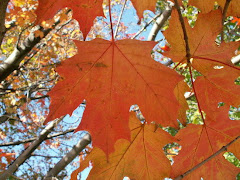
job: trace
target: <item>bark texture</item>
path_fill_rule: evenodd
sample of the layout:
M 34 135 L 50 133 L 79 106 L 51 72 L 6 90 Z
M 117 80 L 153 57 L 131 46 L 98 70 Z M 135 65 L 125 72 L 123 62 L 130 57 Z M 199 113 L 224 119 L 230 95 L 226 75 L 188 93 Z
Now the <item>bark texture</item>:
M 90 134 L 87 133 L 75 146 L 73 146 L 72 150 L 65 155 L 48 173 L 44 179 L 44 180 L 48 180 L 53 178 L 54 177 L 58 175 L 58 173 L 62 171 L 76 156 L 78 156 L 81 151 L 91 142 L 91 138 Z
M 169 3 L 166 7 L 166 8 L 162 13 L 156 20 L 156 21 L 151 30 L 148 37 L 148 41 L 154 41 L 159 31 L 170 16 L 172 11 L 172 6 L 175 5 L 171 2 L 169 2 Z
M 9 0 L 0 0 L 0 47 L 2 43 L 2 41 L 3 39 L 6 31 L 5 24 L 6 10 Z

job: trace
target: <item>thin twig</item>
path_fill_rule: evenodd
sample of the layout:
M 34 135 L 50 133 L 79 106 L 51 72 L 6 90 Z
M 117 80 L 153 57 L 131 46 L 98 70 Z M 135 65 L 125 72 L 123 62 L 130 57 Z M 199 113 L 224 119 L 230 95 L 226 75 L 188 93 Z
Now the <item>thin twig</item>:
M 231 1 L 232 0 L 226 0 L 226 2 L 223 10 L 222 21 L 222 25 L 221 40 L 222 43 L 224 36 L 224 20 L 225 22 L 226 15 L 229 5 Z
M 141 33 L 154 21 L 162 14 L 157 14 L 159 15 L 154 16 L 150 21 L 146 23 L 144 27 L 139 30 L 131 39 L 134 39 Z
M 25 140 L 13 142 L 11 142 L 0 144 L 0 147 L 4 147 L 18 145 L 28 143 L 33 141 L 37 139 L 39 137 L 34 137 L 36 138 L 30 138 Z M 67 134 L 68 133 L 75 132 L 73 131 L 77 128 L 73 128 L 68 130 L 67 130 L 63 132 L 52 134 L 54 135 L 49 135 L 43 140 L 51 139 L 55 137 L 56 137 Z
M 38 154 L 31 154 L 31 156 L 35 156 L 47 158 L 62 158 L 62 156 L 50 156 Z
M 42 95 L 44 96 L 31 97 L 29 98 L 32 100 L 36 100 L 45 98 L 49 98 L 49 95 Z
M 180 175 L 176 178 L 174 179 L 176 180 L 180 180 L 187 175 L 193 171 L 200 167 L 204 164 L 218 155 L 222 152 L 225 151 L 227 151 L 227 148 L 232 144 L 237 141 L 240 137 L 239 135 L 238 137 L 237 137 L 226 145 L 227 146 L 224 146 L 216 152 L 210 156 L 206 159 L 204 160 L 200 163 L 195 166 L 191 169 L 187 171 L 181 175 Z
M 120 15 L 118 19 L 117 26 L 116 24 L 116 29 L 114 35 L 114 37 L 115 39 L 118 32 L 119 26 L 123 13 L 124 9 L 126 5 L 127 0 L 125 0 L 121 10 Z
M 194 92 L 198 107 L 199 111 L 201 115 L 201 117 L 204 123 L 204 126 L 205 124 L 206 126 L 205 121 L 202 111 L 199 101 L 196 91 L 196 89 L 194 83 L 192 69 L 192 68 L 189 64 L 189 70 L 191 82 L 193 90 L 193 92 Z

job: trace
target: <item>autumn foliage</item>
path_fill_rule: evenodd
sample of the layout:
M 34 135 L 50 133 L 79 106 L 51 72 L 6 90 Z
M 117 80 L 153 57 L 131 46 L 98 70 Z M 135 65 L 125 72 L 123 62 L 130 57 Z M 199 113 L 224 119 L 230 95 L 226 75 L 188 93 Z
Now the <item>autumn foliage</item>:
M 74 41 L 78 51 L 74 56 L 62 62 L 55 70 L 60 76 L 57 83 L 48 94 L 51 99 L 50 110 L 45 123 L 73 112 L 85 100 L 87 105 L 83 117 L 76 131 L 84 130 L 90 132 L 92 139 L 92 148 L 80 163 L 80 167 L 72 173 L 72 179 L 77 179 L 77 175 L 91 164 L 92 168 L 88 179 L 122 179 L 127 176 L 131 179 L 144 180 L 164 179 L 165 177 L 191 179 L 235 179 L 239 172 L 238 168 L 226 160 L 223 155 L 225 145 L 228 151 L 240 159 L 240 145 L 239 134 L 240 124 L 238 120 L 230 119 L 228 114 L 230 106 L 236 107 L 240 106 L 240 87 L 236 82 L 240 75 L 240 67 L 230 62 L 240 45 L 239 41 L 227 42 L 220 38 L 223 30 L 223 20 L 228 16 L 235 16 L 231 20 L 239 25 L 240 0 L 216 0 L 218 6 L 211 0 L 189 0 L 188 4 L 199 8 L 197 19 L 193 27 L 186 18 L 181 15 L 183 5 L 180 1 L 172 0 L 175 4 L 173 8 L 169 22 L 169 26 L 163 33 L 168 44 L 162 47 L 162 55 L 171 59 L 175 65 L 168 67 L 153 59 L 152 50 L 157 43 L 153 41 L 144 41 L 129 39 L 116 40 L 111 15 L 111 0 L 38 0 L 39 4 L 36 13 L 36 24 L 52 23 L 50 19 L 61 9 L 66 7 L 72 10 L 74 19 L 78 21 L 85 40 L 93 24 L 93 20 L 98 16 L 104 16 L 102 5 L 107 7 L 106 15 L 109 20 L 111 39 L 107 40 L 98 38 L 88 41 Z M 189 108 L 185 96 L 187 91 L 195 97 L 201 123 L 195 124 L 187 121 L 186 112 Z M 138 16 L 142 19 L 144 10 L 155 10 L 156 0 L 132 0 L 132 4 L 136 9 Z M 163 148 L 169 143 L 176 143 L 181 146 L 178 155 L 173 155 L 173 165 L 164 153 Z M 130 110 L 132 105 L 138 105 L 145 120 L 141 121 L 136 117 L 136 113 Z M 163 127 L 171 127 L 178 131 L 174 137 Z M 62 22 L 66 19 L 64 13 L 59 17 Z M 182 67 L 187 74 L 181 72 Z M 189 81 L 185 80 L 187 75 L 189 77 Z M 199 168 L 193 169 L 196 165 Z
M 218 46 L 214 41 L 222 29 L 222 13 L 220 9 L 214 10 L 208 1 L 201 1 L 199 8 L 207 4 L 199 15 L 195 26 L 191 29 L 185 17 L 183 23 L 186 28 L 184 32 L 177 10 L 173 10 L 169 26 L 164 34 L 172 49 L 164 54 L 175 62 L 186 63 L 190 74 L 194 69 L 202 74 L 194 80 L 191 76 L 192 89 L 197 99 L 199 109 L 204 125 L 193 125 L 189 124 L 178 132 L 176 139 L 159 128 L 154 129 L 151 124 L 152 120 L 160 125 L 178 128 L 178 115 L 183 105 L 179 102 L 180 98 L 174 95 L 174 90 L 183 79 L 177 72 L 160 64 L 151 59 L 150 53 L 155 44 L 154 42 L 143 42 L 135 40 L 127 40 L 115 41 L 113 35 L 111 41 L 98 39 L 87 42 L 75 42 L 78 48 L 78 54 L 61 64 L 57 69 L 62 78 L 49 94 L 51 98 L 50 114 L 48 115 L 47 122 L 66 114 L 71 114 L 84 99 L 88 102 L 82 121 L 79 126 L 78 130 L 86 130 L 91 134 L 94 148 L 80 165 L 81 170 L 88 166 L 88 162 L 92 162 L 93 168 L 89 176 L 90 179 L 120 179 L 126 176 L 135 179 L 162 179 L 166 177 L 177 177 L 209 157 L 239 136 L 239 123 L 229 119 L 227 115 L 227 106 L 238 106 L 240 102 L 240 88 L 233 83 L 240 73 L 240 69 L 231 63 L 231 58 L 238 47 L 238 42 L 227 43 L 223 42 Z M 43 19 L 47 16 L 52 16 L 54 11 L 60 8 L 68 7 L 73 9 L 73 15 L 80 23 L 80 27 L 85 37 L 91 26 L 92 21 L 96 15 L 101 15 L 101 0 L 81 2 L 69 1 L 61 4 L 55 1 L 39 1 L 40 7 L 37 11 L 38 19 Z M 233 179 L 239 171 L 236 167 L 230 165 L 220 154 L 190 174 L 187 179 L 205 178 L 228 179 Z M 183 146 L 172 167 L 162 151 L 163 146 L 171 142 L 176 142 Z M 133 1 L 139 15 L 146 9 L 153 9 L 156 1 Z M 136 103 L 140 108 L 147 121 L 143 124 L 137 120 L 133 113 L 129 116 L 129 108 Z M 239 156 L 239 140 L 229 147 L 235 155 Z M 230 3 L 234 8 L 229 9 L 228 15 L 237 15 L 237 0 Z M 45 13 L 45 17 L 40 15 L 48 8 L 50 12 Z M 218 102 L 225 102 L 224 107 L 219 107 Z M 223 66 L 223 69 L 215 69 L 214 66 Z M 189 52 L 186 52 L 186 43 L 189 47 Z M 184 38 L 183 32 L 187 34 L 188 39 Z M 111 10 L 109 6 L 109 12 L 111 17 Z M 177 90 L 182 92 L 180 86 Z M 192 4 L 198 7 L 198 3 Z M 205 118 L 202 114 L 207 113 Z

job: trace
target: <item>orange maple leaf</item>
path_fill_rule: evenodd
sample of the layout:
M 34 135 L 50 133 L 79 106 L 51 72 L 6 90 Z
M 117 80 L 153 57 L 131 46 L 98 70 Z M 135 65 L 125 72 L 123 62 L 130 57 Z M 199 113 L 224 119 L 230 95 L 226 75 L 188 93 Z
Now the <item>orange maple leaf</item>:
M 136 8 L 137 14 L 140 20 L 141 20 L 142 17 L 143 19 L 143 14 L 144 10 L 149 10 L 154 12 L 155 11 L 156 1 L 154 0 L 142 0 L 140 1 L 136 0 L 132 0 L 132 5 L 133 3 L 134 8 Z
M 164 126 L 178 127 L 177 118 L 178 114 L 179 104 L 174 95 L 174 89 L 178 82 L 184 78 L 174 71 L 155 61 L 150 57 L 150 53 L 156 42 L 144 42 L 136 40 L 124 40 L 113 42 L 100 39 L 96 39 L 89 42 L 75 42 L 79 50 L 77 55 L 70 59 L 64 62 L 57 68 L 57 72 L 62 76 L 62 80 L 53 88 L 49 94 L 51 98 L 50 113 L 46 121 L 47 122 L 63 115 L 72 113 L 84 99 L 88 102 L 80 126 L 76 129 L 89 131 L 92 136 L 93 141 L 93 145 L 102 148 L 108 154 L 113 151 L 113 145 L 118 139 L 122 138 L 129 139 L 128 114 L 131 105 L 138 104 L 146 119 L 157 122 Z
M 196 81 L 194 82 L 196 90 L 196 94 L 202 110 L 204 110 L 206 114 L 207 119 L 209 119 L 214 120 L 219 110 L 218 105 L 219 102 L 223 102 L 228 105 L 231 105 L 236 107 L 239 105 L 240 101 L 240 86 L 235 84 L 234 81 L 239 77 L 240 73 L 238 70 L 235 70 L 229 67 L 224 67 L 221 69 L 214 69 L 207 73 L 202 76 L 197 77 Z
M 117 180 L 122 179 L 126 176 L 132 179 L 164 179 L 165 177 L 169 177 L 171 169 L 170 161 L 166 157 L 163 151 L 163 146 L 169 143 L 176 141 L 176 139 L 165 131 L 159 128 L 156 129 L 156 124 L 141 124 L 139 120 L 136 117 L 135 113 L 131 111 L 129 120 L 129 124 L 131 132 L 131 143 L 123 139 L 117 141 L 115 145 L 115 151 L 109 155 L 108 159 L 105 154 L 102 150 L 98 148 L 94 148 L 82 163 L 81 162 L 80 168 L 74 171 L 71 176 L 71 180 L 76 179 L 78 173 L 85 169 L 90 164 L 88 163 L 92 161 L 93 167 L 88 177 L 90 179 L 102 179 Z
M 237 23 L 238 27 L 240 24 L 240 18 L 234 17 L 233 16 L 233 20 L 230 21 L 233 23 Z
M 167 45 L 159 47 L 164 51 L 170 51 L 170 47 Z
M 81 31 L 82 31 L 84 37 L 86 37 L 90 29 L 93 24 L 93 20 L 94 20 L 96 16 L 104 16 L 103 13 L 102 6 L 103 0 L 80 0 L 82 1 L 76 0 L 69 0 L 65 1 L 61 0 L 39 0 L 39 4 L 37 10 L 36 9 L 37 19 L 36 23 L 40 23 L 41 21 L 46 20 L 53 17 L 57 12 L 57 11 L 62 9 L 66 7 L 71 8 L 73 11 L 73 18 L 74 18 L 79 22 Z
M 201 73 L 204 77 L 196 77 L 196 84 L 195 93 L 199 96 L 198 100 L 200 101 L 201 110 L 204 110 L 209 115 L 214 116 L 220 102 L 224 102 L 229 105 L 238 106 L 240 101 L 239 90 L 239 86 L 235 85 L 234 81 L 240 74 L 240 69 L 232 64 L 231 59 L 240 43 L 238 42 L 225 43 L 223 42 L 220 47 L 215 44 L 216 37 L 221 30 L 221 19 L 222 15 L 220 9 L 207 14 L 199 15 L 195 27 L 191 28 L 186 20 L 185 21 L 186 30 L 188 35 L 188 40 L 190 48 L 190 54 L 193 62 L 188 64 Z M 178 18 L 177 12 L 173 11 L 169 29 L 165 33 L 166 38 L 172 47 L 170 51 L 163 53 L 165 55 L 171 58 L 176 62 L 186 62 L 186 48 L 181 25 Z M 218 70 L 214 68 L 217 66 L 223 66 L 223 68 Z
M 11 156 L 15 155 L 15 153 L 0 153 L 0 157 L 4 157 Z
M 208 61 L 212 68 L 212 63 L 221 63 L 223 66 L 223 63 L 234 66 L 231 62 L 231 58 L 234 56 L 234 52 L 240 44 L 240 42 L 234 42 L 228 43 L 222 42 L 219 47 L 215 42 L 217 35 L 221 32 L 222 28 L 222 15 L 220 10 L 216 10 L 206 14 L 199 14 L 198 18 L 194 27 L 192 29 L 188 23 L 187 19 L 184 19 L 186 30 L 188 37 L 191 58 L 193 58 L 193 62 L 197 61 L 200 64 L 205 61 Z M 164 33 L 164 34 L 168 42 L 171 46 L 171 50 L 162 54 L 169 57 L 175 62 L 180 62 L 184 63 L 186 59 L 186 47 L 182 29 L 178 16 L 177 11 L 173 10 L 171 18 L 169 23 L 169 27 Z M 198 70 L 201 72 L 202 69 Z
M 183 146 L 178 156 L 174 157 L 174 162 L 172 170 L 172 177 L 175 178 L 189 170 L 203 161 L 239 136 L 239 132 L 240 124 L 237 120 L 230 120 L 228 116 L 228 108 L 225 106 L 221 107 L 217 117 L 215 121 L 205 121 L 205 125 L 196 125 L 190 124 L 185 128 L 180 130 L 175 137 L 180 140 L 178 143 Z M 223 153 L 221 153 L 190 173 L 183 179 L 197 179 L 204 178 L 215 179 L 235 179 L 237 174 L 239 173 L 239 168 L 230 163 L 223 157 Z M 239 139 L 228 147 L 228 151 L 232 152 L 236 156 L 239 158 L 240 154 L 239 145 L 240 147 L 240 141 Z

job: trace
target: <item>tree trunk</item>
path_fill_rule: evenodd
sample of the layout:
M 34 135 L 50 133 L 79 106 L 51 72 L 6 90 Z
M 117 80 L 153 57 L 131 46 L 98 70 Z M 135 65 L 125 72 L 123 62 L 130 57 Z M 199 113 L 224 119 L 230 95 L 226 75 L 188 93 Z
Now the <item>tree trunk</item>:
M 0 47 L 2 42 L 2 41 L 4 37 L 6 31 L 5 24 L 6 10 L 9 0 L 0 0 Z
M 75 146 L 73 146 L 72 150 L 65 155 L 48 173 L 44 179 L 44 180 L 48 180 L 58 175 L 58 173 L 64 169 L 77 155 L 79 155 L 80 152 L 91 142 L 91 138 L 90 134 L 87 133 Z
M 159 31 L 170 16 L 172 11 L 172 6 L 175 5 L 171 2 L 169 2 L 169 3 L 166 7 L 166 8 L 162 13 L 156 20 L 156 21 L 153 26 L 150 32 L 148 37 L 148 41 L 154 41 Z

